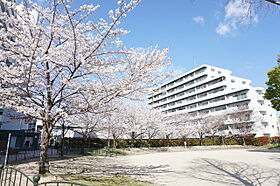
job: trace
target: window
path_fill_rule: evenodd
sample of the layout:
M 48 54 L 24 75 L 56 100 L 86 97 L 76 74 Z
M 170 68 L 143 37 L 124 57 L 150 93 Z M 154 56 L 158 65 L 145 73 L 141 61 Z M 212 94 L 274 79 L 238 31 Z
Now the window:
M 184 107 L 179 107 L 178 110 L 184 110 L 186 108 Z
M 171 102 L 173 103 L 169 103 L 168 106 L 174 106 L 175 104 L 175 102 Z
M 221 71 L 218 71 L 218 74 L 221 74 Z
M 224 110 L 226 109 L 226 106 L 218 106 L 220 107 L 216 107 L 212 109 L 211 108 L 211 112 L 214 112 Z
M 261 122 L 264 127 L 266 128 L 268 126 L 268 122 Z
M 208 105 L 208 101 L 202 101 L 204 102 L 200 102 L 199 101 L 198 106 L 201 106 Z
M 4 109 L 0 109 L 0 115 L 3 115 Z
M 192 104 L 186 107 L 189 109 L 196 108 L 198 106 L 196 104 Z
M 231 82 L 234 83 L 236 81 L 232 79 Z
M 199 74 L 205 71 L 206 69 L 206 67 L 204 67 L 200 69 L 196 71 L 195 70 L 195 74 Z
M 178 86 L 176 89 L 178 90 L 184 88 L 184 85 L 180 85 L 182 86 Z
M 237 97 L 237 100 L 243 99 L 247 98 L 247 97 L 246 93 L 241 93 L 243 94 L 239 94 L 235 97 Z
M 196 89 L 198 90 L 206 88 L 206 87 L 205 83 L 204 85 L 197 86 Z
M 169 93 L 175 92 L 174 91 L 174 89 L 171 89 L 166 91 Z
M 180 97 L 184 95 L 186 93 L 182 92 L 178 94 L 177 93 L 177 97 Z
M 208 114 L 209 113 L 209 109 L 205 109 L 207 110 L 202 110 L 198 112 L 201 114 Z
M 196 96 L 192 96 L 185 99 L 188 101 L 195 100 L 196 98 Z
M 223 95 L 222 97 L 218 97 L 210 100 L 210 103 L 217 102 L 223 100 L 225 100 L 225 97 Z
M 211 67 L 211 71 L 215 72 L 214 71 L 216 70 L 212 68 Z
M 258 102 L 260 105 L 264 105 L 264 101 L 262 100 L 258 100 Z
M 256 90 L 257 93 L 262 96 L 263 94 L 264 96 L 264 92 L 261 90 Z
M 242 84 L 246 84 L 246 81 L 242 81 Z
M 170 100 L 175 98 L 175 95 L 171 96 L 167 99 Z
M 266 115 L 266 111 L 260 111 L 260 114 L 264 116 Z

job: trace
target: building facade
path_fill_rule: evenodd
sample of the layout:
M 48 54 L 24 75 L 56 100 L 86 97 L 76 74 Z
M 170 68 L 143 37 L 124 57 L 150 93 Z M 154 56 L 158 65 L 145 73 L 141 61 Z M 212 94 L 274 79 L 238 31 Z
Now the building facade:
M 21 113 L 19 113 L 7 108 L 1 108 L 0 111 L 0 149 L 5 149 L 8 138 L 8 134 L 11 133 L 10 146 L 10 148 L 17 149 L 37 149 L 38 147 L 39 140 L 40 136 L 40 132 L 36 129 L 36 120 L 31 119 L 25 116 Z
M 246 112 L 250 111 L 250 118 L 247 119 L 247 122 L 252 124 L 250 133 L 255 136 L 275 136 L 279 135 L 279 127 L 277 119 L 276 110 L 271 107 L 271 103 L 263 98 L 265 89 L 258 87 L 253 87 L 250 85 L 251 81 L 247 79 L 236 77 L 231 75 L 232 72 L 228 70 L 207 65 L 202 65 L 168 82 L 153 90 L 153 93 L 148 98 L 148 104 L 152 106 L 153 108 L 158 109 L 167 114 L 181 114 L 183 113 L 198 114 L 206 116 L 213 115 L 226 114 L 228 115 L 225 124 L 224 131 L 236 134 L 238 133 L 238 126 L 235 120 L 229 118 L 230 116 L 238 112 Z

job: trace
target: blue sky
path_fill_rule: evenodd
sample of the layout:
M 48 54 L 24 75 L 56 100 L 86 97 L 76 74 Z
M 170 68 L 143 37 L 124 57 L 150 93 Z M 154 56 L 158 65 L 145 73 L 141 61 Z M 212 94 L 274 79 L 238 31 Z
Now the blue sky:
M 146 47 L 157 44 L 159 48 L 169 48 L 169 55 L 172 60 L 172 66 L 177 69 L 182 73 L 203 64 L 207 64 L 231 70 L 233 75 L 245 78 L 252 79 L 252 86 L 260 86 L 265 87 L 266 75 L 267 71 L 277 64 L 277 54 L 280 54 L 280 9 L 271 13 L 267 11 L 258 12 L 248 19 L 246 5 L 240 5 L 239 0 L 213 0 L 209 1 L 201 0 L 143 0 L 122 22 L 121 27 L 132 31 L 121 39 L 130 47 Z M 116 1 L 108 0 L 98 0 L 96 1 L 75 1 L 80 4 L 93 2 L 102 5 L 97 14 L 107 16 L 108 10 L 116 7 Z

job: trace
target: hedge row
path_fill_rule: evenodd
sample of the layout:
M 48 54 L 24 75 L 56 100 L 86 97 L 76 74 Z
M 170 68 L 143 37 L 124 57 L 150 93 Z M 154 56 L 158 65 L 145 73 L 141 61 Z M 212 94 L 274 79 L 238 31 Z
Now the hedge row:
M 220 137 L 212 138 L 205 138 L 201 140 L 197 138 L 181 139 L 150 139 L 152 140 L 144 139 L 137 139 L 133 140 L 129 139 L 117 139 L 114 143 L 111 138 L 109 141 L 111 148 L 115 142 L 117 148 L 141 147 L 161 147 L 184 146 L 186 142 L 186 146 L 198 146 L 201 144 L 206 146 L 217 145 L 243 145 L 245 140 L 245 145 L 261 146 L 269 144 L 280 144 L 280 136 L 276 137 L 256 137 L 258 138 L 250 137 L 240 138 L 236 137 L 224 138 Z M 86 139 L 80 138 L 65 138 L 65 144 L 66 148 L 102 148 L 108 146 L 108 140 L 106 139 L 102 139 L 90 138 Z

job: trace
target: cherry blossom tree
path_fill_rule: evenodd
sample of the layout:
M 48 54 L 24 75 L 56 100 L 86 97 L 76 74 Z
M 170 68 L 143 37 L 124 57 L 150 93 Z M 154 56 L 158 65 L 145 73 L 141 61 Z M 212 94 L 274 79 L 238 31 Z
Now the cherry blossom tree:
M 228 121 L 232 124 L 228 125 L 230 126 L 233 133 L 233 135 L 240 136 L 242 137 L 243 145 L 246 145 L 244 137 L 250 136 L 254 136 L 255 135 L 254 131 L 259 127 L 256 124 L 256 122 L 258 122 L 263 118 L 253 111 L 255 109 L 251 109 L 246 106 L 241 106 L 228 112 Z
M 125 126 L 126 130 L 126 136 L 132 141 L 131 143 L 133 147 L 135 139 L 139 138 L 143 138 L 147 130 L 147 125 L 145 115 L 145 111 L 144 106 L 137 104 L 127 104 L 124 109 L 124 115 L 123 122 Z
M 154 87 L 166 77 L 168 73 L 163 73 L 163 69 L 169 62 L 167 56 L 167 49 L 160 50 L 155 47 L 144 48 L 126 48 L 119 37 L 129 32 L 119 27 L 122 18 L 138 4 L 141 0 L 132 0 L 128 2 L 124 0 L 118 1 L 118 9 L 110 10 L 108 19 L 95 17 L 95 22 L 90 20 L 100 6 L 83 5 L 76 9 L 71 7 L 72 0 L 49 0 L 47 6 L 43 7 L 30 0 L 24 0 L 21 5 L 4 0 L 1 1 L 14 11 L 14 16 L 6 13 L 1 14 L 0 20 L 5 20 L 5 28 L 3 22 L 0 22 L 0 79 L 1 87 L 0 92 L 2 105 L 22 113 L 31 118 L 42 120 L 43 126 L 39 167 L 39 174 L 49 172 L 49 163 L 47 154 L 50 135 L 55 124 L 63 117 L 91 112 L 119 97 L 125 97 L 131 99 L 138 99 L 141 94 L 145 93 L 147 88 Z M 35 21 L 33 12 L 38 13 Z
M 193 137 L 193 136 L 195 132 L 195 124 L 192 119 L 192 115 L 189 113 L 181 113 L 179 114 L 172 114 L 165 117 L 165 132 L 168 137 L 181 138 Z
M 107 137 L 108 141 L 108 147 L 110 147 L 110 139 L 113 139 L 113 145 L 112 143 L 113 148 L 116 148 L 116 140 L 124 137 L 125 135 L 126 129 L 123 120 L 124 116 L 125 118 L 124 111 L 124 106 L 123 101 L 118 100 L 110 103 L 111 107 L 111 111 L 106 113 L 105 115 L 105 119 L 104 120 L 101 128 L 102 128 L 101 132 L 104 137 Z
M 85 151 L 84 150 L 87 144 L 89 148 L 89 138 L 92 138 L 97 137 L 97 133 L 103 129 L 104 125 L 104 120 L 106 116 L 105 114 L 110 111 L 106 110 L 102 111 L 98 112 L 88 112 L 81 114 L 72 115 L 67 118 L 67 123 L 69 127 L 70 125 L 71 130 L 81 135 L 84 141 L 84 143 L 82 147 L 81 146 L 81 151 L 82 155 Z M 87 142 L 88 144 L 85 143 Z

